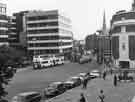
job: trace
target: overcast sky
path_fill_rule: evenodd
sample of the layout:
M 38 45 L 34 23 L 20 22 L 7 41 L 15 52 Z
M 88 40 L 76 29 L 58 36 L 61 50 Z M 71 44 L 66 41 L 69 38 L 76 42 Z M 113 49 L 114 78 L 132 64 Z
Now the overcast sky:
M 7 0 L 6 3 L 7 3 L 7 14 L 10 15 L 15 12 L 26 10 L 46 10 L 55 9 L 59 9 L 68 15 L 72 21 L 72 28 L 74 33 L 74 37 L 77 39 L 83 39 L 87 36 L 86 35 L 94 33 L 96 30 L 101 28 L 103 20 L 103 13 L 105 9 L 106 15 L 106 19 L 107 25 L 109 28 L 110 22 L 110 20 L 112 16 L 116 11 L 123 10 L 129 10 L 131 9 L 131 5 L 133 1 L 134 0 Z M 2 1 L 4 1 L 5 3 L 5 0 Z M 2 0 L 0 0 L 1 2 Z

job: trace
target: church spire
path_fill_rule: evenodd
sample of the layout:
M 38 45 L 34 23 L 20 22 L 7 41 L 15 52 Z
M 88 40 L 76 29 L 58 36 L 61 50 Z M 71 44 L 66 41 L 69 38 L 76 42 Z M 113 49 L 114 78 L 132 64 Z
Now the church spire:
M 107 34 L 106 22 L 105 11 L 104 9 L 103 19 L 103 23 L 102 30 L 102 34 L 105 35 Z
M 135 0 L 133 0 L 132 6 L 132 10 L 135 11 Z

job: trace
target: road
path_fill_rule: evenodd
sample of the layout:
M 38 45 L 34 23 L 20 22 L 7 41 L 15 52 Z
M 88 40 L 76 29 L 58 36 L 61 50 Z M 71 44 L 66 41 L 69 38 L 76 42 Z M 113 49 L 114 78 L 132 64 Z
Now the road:
M 93 61 L 93 62 L 85 64 L 80 64 L 82 65 L 75 63 L 67 63 L 63 65 L 50 68 L 46 69 L 38 70 L 34 70 L 31 68 L 30 68 L 27 70 L 18 71 L 15 75 L 12 80 L 8 86 L 6 90 L 8 91 L 8 94 L 7 99 L 9 100 L 15 95 L 22 92 L 33 91 L 38 91 L 42 92 L 44 89 L 45 88 L 47 87 L 49 83 L 56 81 L 63 81 L 72 76 L 74 76 L 79 73 L 82 72 L 88 72 L 92 69 L 96 69 L 100 67 Z

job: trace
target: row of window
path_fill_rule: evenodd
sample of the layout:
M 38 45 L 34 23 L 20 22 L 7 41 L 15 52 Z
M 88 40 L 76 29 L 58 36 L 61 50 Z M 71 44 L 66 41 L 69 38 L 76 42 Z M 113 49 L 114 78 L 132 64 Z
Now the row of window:
M 63 42 L 65 43 L 61 42 L 57 42 L 59 43 L 31 43 L 27 45 L 30 47 L 51 47 L 64 46 L 71 45 L 73 43 L 71 42 Z
M 61 15 L 59 15 L 59 18 L 65 22 L 65 21 L 69 23 L 72 21 L 66 17 L 65 17 Z
M 8 25 L 9 24 L 5 23 L 0 22 L 0 27 L 8 27 Z
M 38 23 L 28 24 L 28 27 L 40 27 L 53 26 L 58 26 L 58 22 L 50 22 L 46 23 Z
M 8 42 L 8 38 L 0 38 L 0 42 Z
M 0 20 L 7 20 L 7 16 L 5 15 L 0 15 Z
M 112 37 L 112 52 L 114 59 L 118 59 L 119 57 L 119 52 L 120 54 L 119 49 L 119 36 L 114 36 L 116 37 Z M 135 41 L 135 36 L 134 35 L 130 35 L 132 36 L 129 36 L 129 57 L 131 60 L 135 60 L 135 45 L 134 47 Z
M 38 34 L 44 33 L 42 34 L 47 33 L 58 33 L 58 29 L 43 29 L 39 30 L 28 30 L 27 33 L 30 34 L 37 34 L 40 33 Z
M 67 24 L 60 22 L 59 21 L 59 25 L 66 28 L 70 28 L 71 26 Z
M 0 7 L 0 11 L 2 14 L 6 14 L 6 8 L 4 7 Z
M 44 33 L 58 33 L 59 32 L 63 34 L 72 34 L 72 32 L 67 30 L 61 29 L 57 29 L 59 28 L 55 29 L 47 29 L 33 30 L 27 30 L 28 35 L 29 34 L 33 34 Z
M 0 35 L 6 35 L 7 33 L 7 31 L 5 30 L 0 30 Z
M 53 19 L 58 19 L 58 15 L 45 15 L 43 16 L 37 16 L 27 17 L 27 20 L 30 21 L 40 20 Z
M 63 29 L 60 29 L 59 32 L 63 34 L 72 34 L 72 31 L 67 30 Z
M 112 22 L 115 21 L 119 21 L 123 19 L 123 18 L 126 19 L 135 19 L 135 12 L 126 12 L 128 13 L 123 13 L 116 15 L 113 16 L 112 21 Z
M 126 32 L 135 32 L 135 25 L 126 25 L 125 28 L 126 28 Z M 120 33 L 121 31 L 121 27 L 123 26 L 116 26 L 116 28 L 115 26 L 111 32 L 112 33 Z
M 59 53 L 59 49 L 50 50 L 52 49 L 48 50 L 36 50 L 35 53 L 38 54 L 42 54 L 40 55 L 45 54 L 55 54 Z M 34 54 L 34 51 L 32 50 L 29 51 L 30 54 Z
M 60 36 L 56 35 L 58 36 L 47 36 L 39 37 L 41 36 L 37 37 L 28 37 L 28 40 L 32 40 L 36 38 L 36 40 L 57 40 L 61 39 L 66 40 L 72 40 L 72 37 L 66 37 Z

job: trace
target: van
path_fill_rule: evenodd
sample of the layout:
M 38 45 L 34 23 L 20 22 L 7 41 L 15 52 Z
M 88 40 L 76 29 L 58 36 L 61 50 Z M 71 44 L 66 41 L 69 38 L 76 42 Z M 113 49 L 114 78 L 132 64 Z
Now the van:
M 42 97 L 40 93 L 38 92 L 23 92 L 25 93 L 20 93 L 17 95 L 13 97 L 11 102 L 40 102 Z

